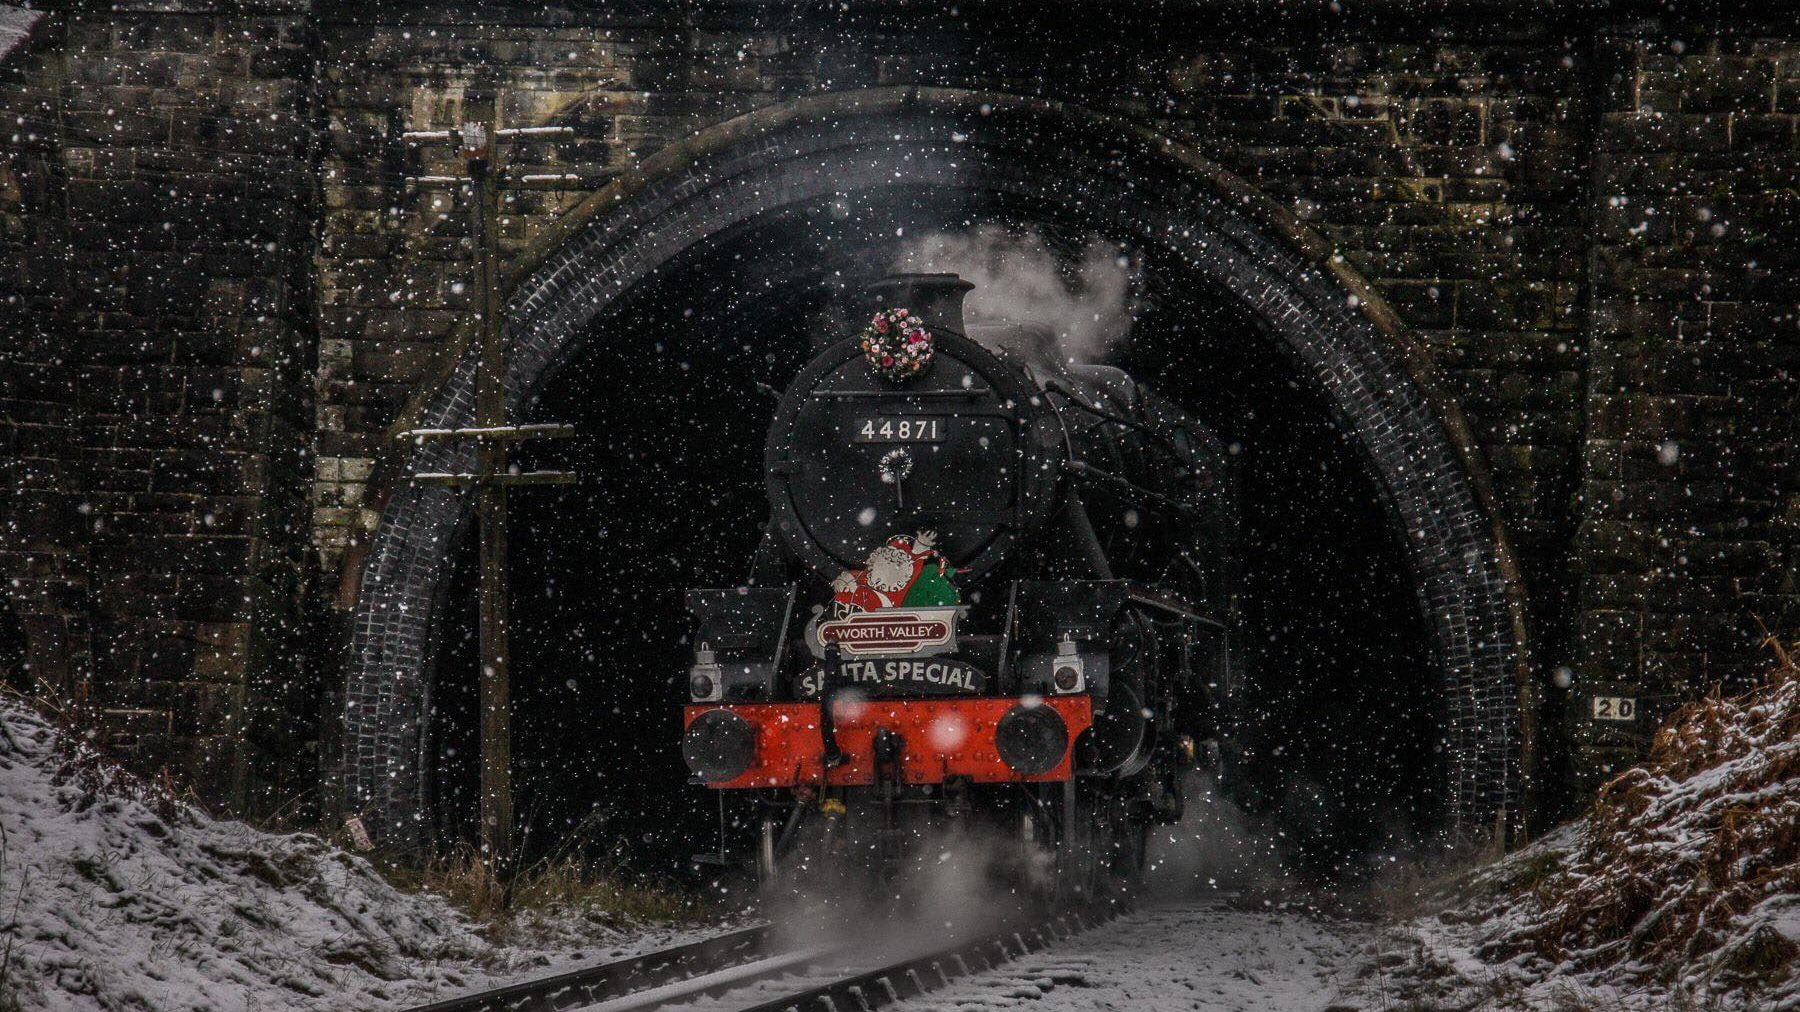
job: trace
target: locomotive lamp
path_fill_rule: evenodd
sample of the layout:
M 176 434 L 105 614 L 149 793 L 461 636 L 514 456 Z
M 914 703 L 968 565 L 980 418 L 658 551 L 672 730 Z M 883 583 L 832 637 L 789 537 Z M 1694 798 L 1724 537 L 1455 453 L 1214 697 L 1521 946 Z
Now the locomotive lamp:
M 689 768 L 700 781 L 710 783 L 730 781 L 742 775 L 750 766 L 756 754 L 756 727 L 742 716 L 727 709 L 713 709 L 700 714 L 691 721 L 683 741 L 683 757 Z
M 1058 711 L 1042 702 L 1029 698 L 1011 707 L 998 722 L 995 733 L 996 752 L 1001 760 L 1014 771 L 1027 776 L 1041 774 L 1056 767 L 1062 760 L 1069 746 L 1067 726 Z
M 691 699 L 696 702 L 719 701 L 723 694 L 723 677 L 722 666 L 717 662 L 716 653 L 707 642 L 702 642 L 696 650 L 695 662 L 689 669 Z
M 1085 670 L 1085 659 L 1077 652 L 1077 644 L 1069 634 L 1065 633 L 1056 646 L 1056 654 L 1052 663 L 1052 684 L 1054 691 L 1060 694 L 1066 694 L 1084 691 L 1086 687 Z

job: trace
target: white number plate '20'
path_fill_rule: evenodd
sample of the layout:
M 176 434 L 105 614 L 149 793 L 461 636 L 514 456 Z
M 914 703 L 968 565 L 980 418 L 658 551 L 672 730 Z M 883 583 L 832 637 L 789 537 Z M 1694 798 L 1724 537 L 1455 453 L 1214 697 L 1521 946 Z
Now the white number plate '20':
M 1631 721 L 1637 718 L 1637 700 L 1629 697 L 1592 696 L 1591 710 L 1592 720 Z
M 944 440 L 946 428 L 945 419 L 938 417 L 897 417 L 890 416 L 858 419 L 854 424 L 854 442 L 936 442 Z

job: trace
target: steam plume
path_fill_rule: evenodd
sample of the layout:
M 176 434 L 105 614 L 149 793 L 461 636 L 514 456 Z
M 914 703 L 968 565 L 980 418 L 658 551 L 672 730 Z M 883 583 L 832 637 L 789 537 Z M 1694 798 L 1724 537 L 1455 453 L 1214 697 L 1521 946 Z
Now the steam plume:
M 1060 252 L 1038 231 L 986 225 L 969 232 L 933 232 L 918 238 L 900 257 L 895 269 L 910 272 L 954 272 L 978 286 L 969 295 L 965 307 L 971 321 L 999 319 L 1040 324 L 1053 331 L 1056 353 L 1067 362 L 1099 362 L 1128 337 L 1138 301 L 1140 270 L 1133 258 L 1116 244 L 1095 239 L 1072 255 Z

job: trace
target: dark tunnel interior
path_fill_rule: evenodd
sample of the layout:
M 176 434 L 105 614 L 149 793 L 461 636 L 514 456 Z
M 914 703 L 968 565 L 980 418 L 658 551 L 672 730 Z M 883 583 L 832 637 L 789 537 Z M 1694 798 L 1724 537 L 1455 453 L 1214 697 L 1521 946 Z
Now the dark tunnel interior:
M 1091 230 L 1054 228 L 1045 209 L 992 206 L 959 192 L 906 192 L 848 198 L 759 222 L 686 253 L 609 309 L 590 342 L 543 386 L 531 420 L 574 422 L 578 438 L 532 447 L 520 464 L 578 470 L 579 485 L 517 492 L 512 498 L 513 683 L 517 805 L 529 852 L 541 854 L 578 833 L 584 845 L 608 850 L 622 866 L 651 876 L 680 875 L 690 854 L 715 848 L 716 808 L 706 789 L 688 785 L 679 747 L 679 670 L 686 662 L 684 588 L 741 583 L 766 515 L 760 453 L 776 394 L 803 363 L 826 314 L 829 286 L 891 264 L 898 231 L 963 230 L 988 222 L 1036 227 L 1048 245 L 1072 255 L 1095 237 Z M 1110 359 L 1182 404 L 1238 448 L 1243 516 L 1241 608 L 1247 687 L 1228 719 L 1240 757 L 1224 785 L 1272 835 L 1289 864 L 1329 878 L 1369 866 L 1370 856 L 1416 847 L 1441 826 L 1442 727 L 1428 636 L 1392 521 L 1365 466 L 1318 391 L 1255 322 L 1180 266 L 1141 255 L 1131 338 Z M 431 811 L 440 840 L 472 839 L 475 829 L 477 655 L 474 538 L 463 537 L 436 674 Z

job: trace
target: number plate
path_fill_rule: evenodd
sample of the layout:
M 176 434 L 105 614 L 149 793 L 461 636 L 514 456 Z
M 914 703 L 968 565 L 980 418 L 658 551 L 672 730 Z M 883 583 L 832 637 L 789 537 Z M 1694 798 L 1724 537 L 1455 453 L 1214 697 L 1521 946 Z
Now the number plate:
M 884 416 L 856 419 L 852 426 L 853 441 L 861 443 L 916 442 L 938 442 L 944 440 L 947 428 L 946 419 L 941 417 Z
M 1591 715 L 1593 720 L 1618 721 L 1634 721 L 1637 715 L 1637 700 L 1629 697 L 1596 696 L 1591 699 Z

